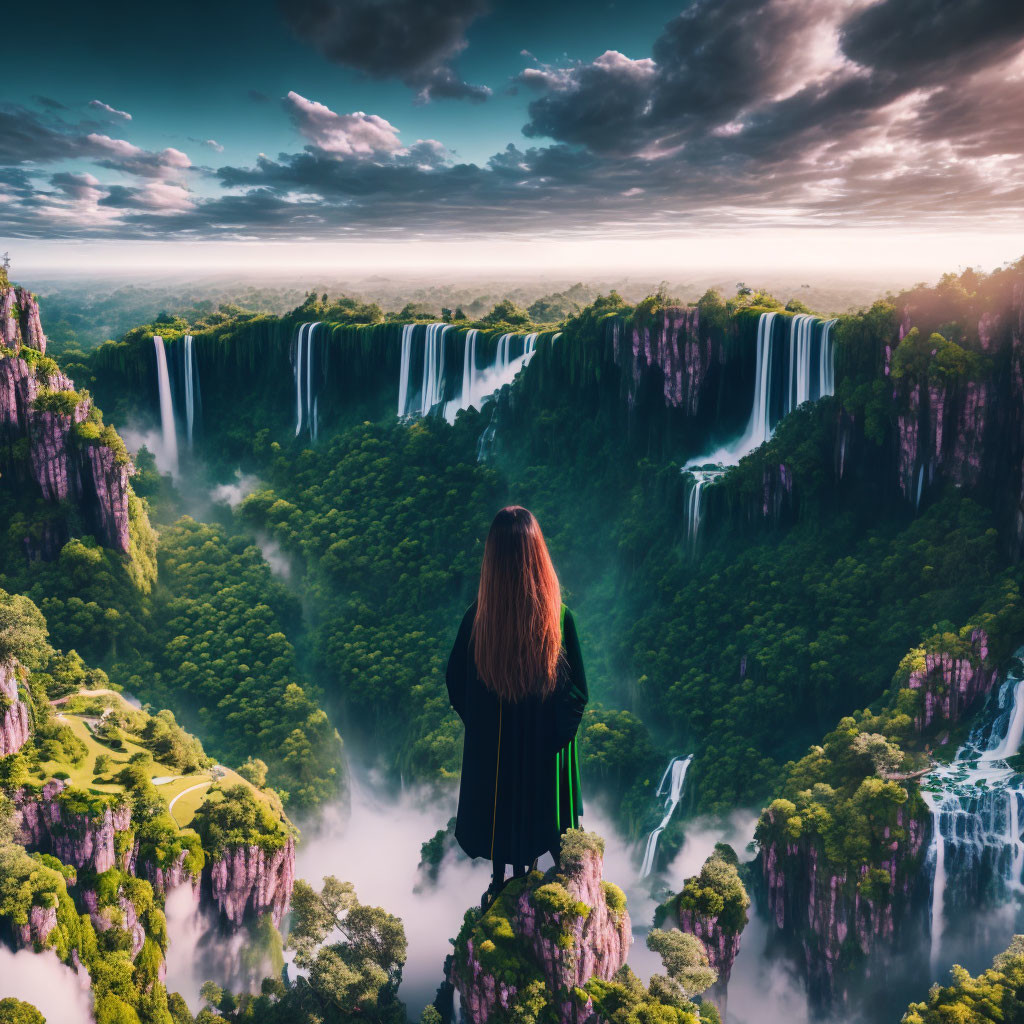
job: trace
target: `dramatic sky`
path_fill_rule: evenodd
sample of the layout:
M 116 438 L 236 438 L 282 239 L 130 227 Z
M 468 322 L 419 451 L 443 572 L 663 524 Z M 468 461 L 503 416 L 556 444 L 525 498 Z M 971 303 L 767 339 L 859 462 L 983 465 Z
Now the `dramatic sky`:
M 1024 252 L 1024 8 L 1020 0 L 216 0 L 171 4 L 53 2 L 22 5 L 5 47 L 0 112 L 0 239 L 14 253 L 59 262 L 70 254 L 164 254 L 204 261 L 248 249 L 250 259 L 301 251 L 320 259 L 341 251 L 372 263 L 475 248 L 485 262 L 496 247 L 528 263 L 530 254 L 686 254 L 723 261 L 732 247 L 792 260 L 798 251 L 858 262 L 942 259 L 993 264 Z

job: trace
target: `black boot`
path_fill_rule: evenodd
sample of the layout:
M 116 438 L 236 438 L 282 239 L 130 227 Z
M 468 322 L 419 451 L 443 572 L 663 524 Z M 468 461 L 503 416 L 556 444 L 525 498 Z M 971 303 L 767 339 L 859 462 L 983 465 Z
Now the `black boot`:
M 493 903 L 505 885 L 504 872 L 504 864 L 499 865 L 495 863 L 492 873 L 492 881 L 483 895 L 481 899 L 481 908 L 485 913 Z

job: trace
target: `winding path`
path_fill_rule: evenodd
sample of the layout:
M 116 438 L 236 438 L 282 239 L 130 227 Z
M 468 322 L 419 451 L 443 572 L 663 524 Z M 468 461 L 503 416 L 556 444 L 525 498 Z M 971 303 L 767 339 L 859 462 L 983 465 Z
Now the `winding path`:
M 170 800 L 168 807 L 168 812 L 173 818 L 173 809 L 176 802 L 183 796 L 198 789 L 210 786 L 213 782 L 212 778 L 192 786 L 183 790 Z

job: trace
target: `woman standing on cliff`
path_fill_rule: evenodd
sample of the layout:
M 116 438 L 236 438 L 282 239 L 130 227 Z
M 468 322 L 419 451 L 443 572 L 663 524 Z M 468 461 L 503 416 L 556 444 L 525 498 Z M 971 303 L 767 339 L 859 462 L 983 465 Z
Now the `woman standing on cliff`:
M 483 900 L 485 909 L 503 887 L 507 863 L 513 866 L 513 876 L 521 875 L 547 850 L 558 860 L 561 833 L 576 826 L 582 812 L 576 734 L 589 696 L 574 619 L 561 601 L 560 586 L 538 522 L 526 508 L 513 506 L 502 509 L 493 521 L 486 541 L 477 600 L 464 615 L 447 667 L 447 685 L 451 704 L 466 725 L 456 836 L 466 855 L 493 860 L 493 878 Z

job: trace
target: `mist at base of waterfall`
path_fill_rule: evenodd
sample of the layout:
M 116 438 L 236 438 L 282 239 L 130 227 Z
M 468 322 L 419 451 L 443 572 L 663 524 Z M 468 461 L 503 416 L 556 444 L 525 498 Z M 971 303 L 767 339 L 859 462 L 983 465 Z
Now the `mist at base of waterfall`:
M 52 951 L 37 953 L 30 949 L 23 949 L 15 952 L 0 944 L 0 999 L 15 998 L 34 1005 L 51 1024 L 89 1024 L 93 1021 L 92 1000 L 87 977 L 80 977 L 73 968 L 60 962 Z

